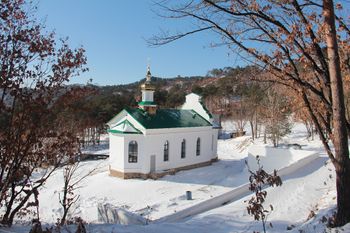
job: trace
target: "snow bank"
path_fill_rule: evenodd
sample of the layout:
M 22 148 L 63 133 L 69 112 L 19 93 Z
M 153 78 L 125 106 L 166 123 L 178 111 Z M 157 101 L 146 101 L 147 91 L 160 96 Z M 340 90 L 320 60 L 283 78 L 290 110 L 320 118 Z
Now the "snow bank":
M 154 223 L 171 222 L 177 222 L 178 220 L 193 216 L 197 214 L 202 213 L 215 208 L 225 205 L 229 203 L 237 200 L 251 193 L 249 190 L 249 184 L 244 184 L 235 189 L 218 196 L 214 197 L 210 199 L 197 204 L 185 209 L 161 218 L 154 221 Z
M 278 174 L 283 179 L 288 176 L 298 172 L 298 171 L 320 157 L 316 151 L 308 151 L 289 149 L 281 149 L 262 146 L 250 146 L 248 154 L 248 164 L 252 170 L 257 170 L 256 156 L 259 155 L 265 171 L 271 173 L 274 169 L 278 170 Z M 156 220 L 155 223 L 164 222 L 175 222 L 182 219 L 219 207 L 240 199 L 245 196 L 249 195 L 251 192 L 249 189 L 249 182 L 228 192 L 197 204 L 185 209 Z
M 110 204 L 99 204 L 98 207 L 98 218 L 99 222 L 104 223 L 111 223 L 125 225 L 143 225 L 147 224 L 147 220 L 139 215 L 132 213 L 121 208 L 118 208 Z
M 273 172 L 274 169 L 279 170 L 292 164 L 304 158 L 308 158 L 312 160 L 318 157 L 318 153 L 314 151 L 299 150 L 293 149 L 286 149 L 276 148 L 264 146 L 259 146 L 255 145 L 250 147 L 248 151 L 248 156 L 247 161 L 249 166 L 252 171 L 257 170 L 257 165 L 256 156 L 259 156 L 260 160 L 260 164 L 262 165 L 264 170 L 269 173 Z M 307 161 L 308 159 L 304 160 Z

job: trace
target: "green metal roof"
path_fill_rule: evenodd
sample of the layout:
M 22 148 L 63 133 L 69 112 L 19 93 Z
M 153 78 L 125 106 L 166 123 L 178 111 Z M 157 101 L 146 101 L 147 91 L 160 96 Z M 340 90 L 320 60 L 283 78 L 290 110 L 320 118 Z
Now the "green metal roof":
M 143 106 L 152 105 L 156 105 L 156 103 L 152 101 L 142 101 L 138 103 L 139 105 Z
M 135 109 L 127 108 L 126 111 L 136 120 L 147 129 L 173 128 L 192 127 L 197 127 L 212 126 L 210 122 L 209 122 L 199 114 L 192 110 L 165 109 L 158 109 L 155 115 L 148 114 L 148 113 L 141 109 Z

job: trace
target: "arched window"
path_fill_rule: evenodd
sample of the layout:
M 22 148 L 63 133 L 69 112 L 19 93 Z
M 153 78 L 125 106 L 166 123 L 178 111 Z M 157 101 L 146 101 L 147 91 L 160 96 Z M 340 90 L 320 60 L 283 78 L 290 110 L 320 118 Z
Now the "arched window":
M 168 161 L 169 159 L 169 143 L 167 140 L 164 145 L 164 161 Z
M 200 138 L 197 139 L 196 148 L 196 156 L 199 156 L 200 154 Z
M 184 138 L 181 144 L 181 158 L 185 158 L 186 156 L 186 142 Z
M 129 143 L 128 154 L 128 162 L 131 163 L 137 163 L 138 151 L 138 146 L 136 141 L 132 141 Z

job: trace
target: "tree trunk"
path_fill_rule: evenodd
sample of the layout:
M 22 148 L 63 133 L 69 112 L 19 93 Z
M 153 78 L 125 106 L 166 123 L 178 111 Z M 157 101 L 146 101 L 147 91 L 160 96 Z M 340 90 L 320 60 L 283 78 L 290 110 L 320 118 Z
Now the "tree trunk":
M 97 135 L 97 144 L 100 145 L 100 144 L 101 136 L 100 138 L 101 134 L 101 130 L 102 129 L 98 128 Z
M 90 129 L 90 141 L 93 146 L 94 144 L 94 129 L 92 126 Z
M 277 135 L 273 134 L 271 135 L 272 139 L 274 148 L 277 148 L 278 143 L 277 139 Z
M 349 199 L 350 195 L 350 163 L 346 161 L 346 163 L 338 167 L 336 167 L 336 177 L 337 199 L 337 209 L 336 222 L 335 222 L 337 226 L 342 226 L 350 222 L 350 203 Z
M 335 166 L 337 178 L 336 177 L 337 195 L 337 206 L 336 225 L 340 226 L 344 225 L 350 221 L 350 202 L 348 199 L 350 196 L 350 165 L 347 133 L 343 87 L 342 80 L 339 55 L 336 34 L 334 10 L 334 5 L 333 0 L 323 0 L 323 12 L 326 26 L 328 30 L 326 35 L 327 49 L 329 64 L 329 72 L 331 84 L 333 121 L 333 131 L 331 137 L 335 150 Z
M 63 208 L 63 213 L 60 223 L 61 227 L 62 226 L 65 224 L 68 211 L 67 206 L 67 197 L 69 181 L 65 180 L 70 178 L 68 176 L 68 174 L 65 178 L 64 176 L 65 181 L 64 184 L 63 193 L 63 197 L 61 201 L 61 204 Z
M 10 226 L 12 225 L 12 221 L 11 223 L 10 220 L 9 220 L 13 205 L 16 198 L 15 186 L 12 182 L 11 189 L 11 196 L 9 202 L 7 203 L 6 210 L 2 217 L 1 222 L 2 224 Z
M 25 194 L 25 195 L 19 202 L 17 205 L 12 211 L 8 212 L 4 215 L 2 220 L 1 223 L 11 227 L 13 223 L 13 221 L 15 216 L 19 211 L 27 202 L 33 193 L 32 189 Z
M 258 136 L 258 122 L 257 111 L 255 111 L 254 118 L 255 118 L 254 122 L 255 132 L 255 138 L 261 137 L 260 136 L 260 131 Z
M 255 138 L 254 124 L 252 120 L 249 121 L 251 129 L 252 139 L 254 142 Z

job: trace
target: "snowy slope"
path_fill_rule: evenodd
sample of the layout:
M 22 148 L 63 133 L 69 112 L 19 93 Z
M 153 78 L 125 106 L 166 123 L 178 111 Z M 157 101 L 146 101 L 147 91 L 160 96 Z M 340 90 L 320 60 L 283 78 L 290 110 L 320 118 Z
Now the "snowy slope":
M 127 226 L 103 224 L 98 224 L 97 207 L 98 203 L 108 203 L 139 214 L 143 214 L 148 218 L 154 220 L 187 208 L 233 189 L 247 182 L 249 177 L 244 164 L 247 154 L 247 147 L 252 144 L 261 145 L 261 141 L 250 142 L 249 136 L 219 141 L 218 149 L 219 161 L 210 166 L 187 171 L 180 172 L 173 176 L 167 176 L 158 180 L 124 180 L 109 176 L 107 169 L 108 161 L 95 161 L 83 162 L 80 171 L 83 173 L 100 166 L 96 172 L 84 180 L 79 190 L 80 200 L 75 207 L 73 216 L 80 216 L 89 223 L 87 227 L 89 232 L 116 232 L 120 233 L 135 232 L 167 232 L 171 233 L 214 232 L 245 232 L 262 231 L 261 223 L 254 221 L 252 217 L 247 214 L 245 201 L 249 199 L 249 196 L 212 210 L 172 223 L 167 222 L 157 223 L 152 223 L 146 226 L 134 225 Z M 335 207 L 335 179 L 334 168 L 328 161 L 321 144 L 318 140 L 308 141 L 305 137 L 305 131 L 302 125 L 296 124 L 291 135 L 284 139 L 284 143 L 297 143 L 303 145 L 303 150 L 315 150 L 320 152 L 320 157 L 308 165 L 283 178 L 283 183 L 281 187 L 267 189 L 268 194 L 266 204 L 273 204 L 274 210 L 268 217 L 268 221 L 272 223 L 273 228 L 268 228 L 268 232 L 337 232 L 333 230 L 326 229 L 325 224 L 321 222 L 323 215 L 331 215 Z M 46 184 L 40 195 L 40 214 L 43 222 L 50 224 L 54 223 L 61 214 L 61 209 L 58 203 L 58 195 L 62 185 L 62 171 L 57 171 Z M 28 232 L 26 227 L 16 226 L 9 232 Z M 194 200 L 188 201 L 185 197 L 185 191 L 192 191 Z M 350 232 L 350 223 L 346 227 L 340 228 L 340 232 Z M 312 211 L 317 215 L 311 219 L 307 218 Z M 101 149 L 95 148 L 93 153 L 97 153 Z M 106 148 L 102 148 L 103 152 L 106 153 Z M 287 227 L 293 228 L 287 231 Z

